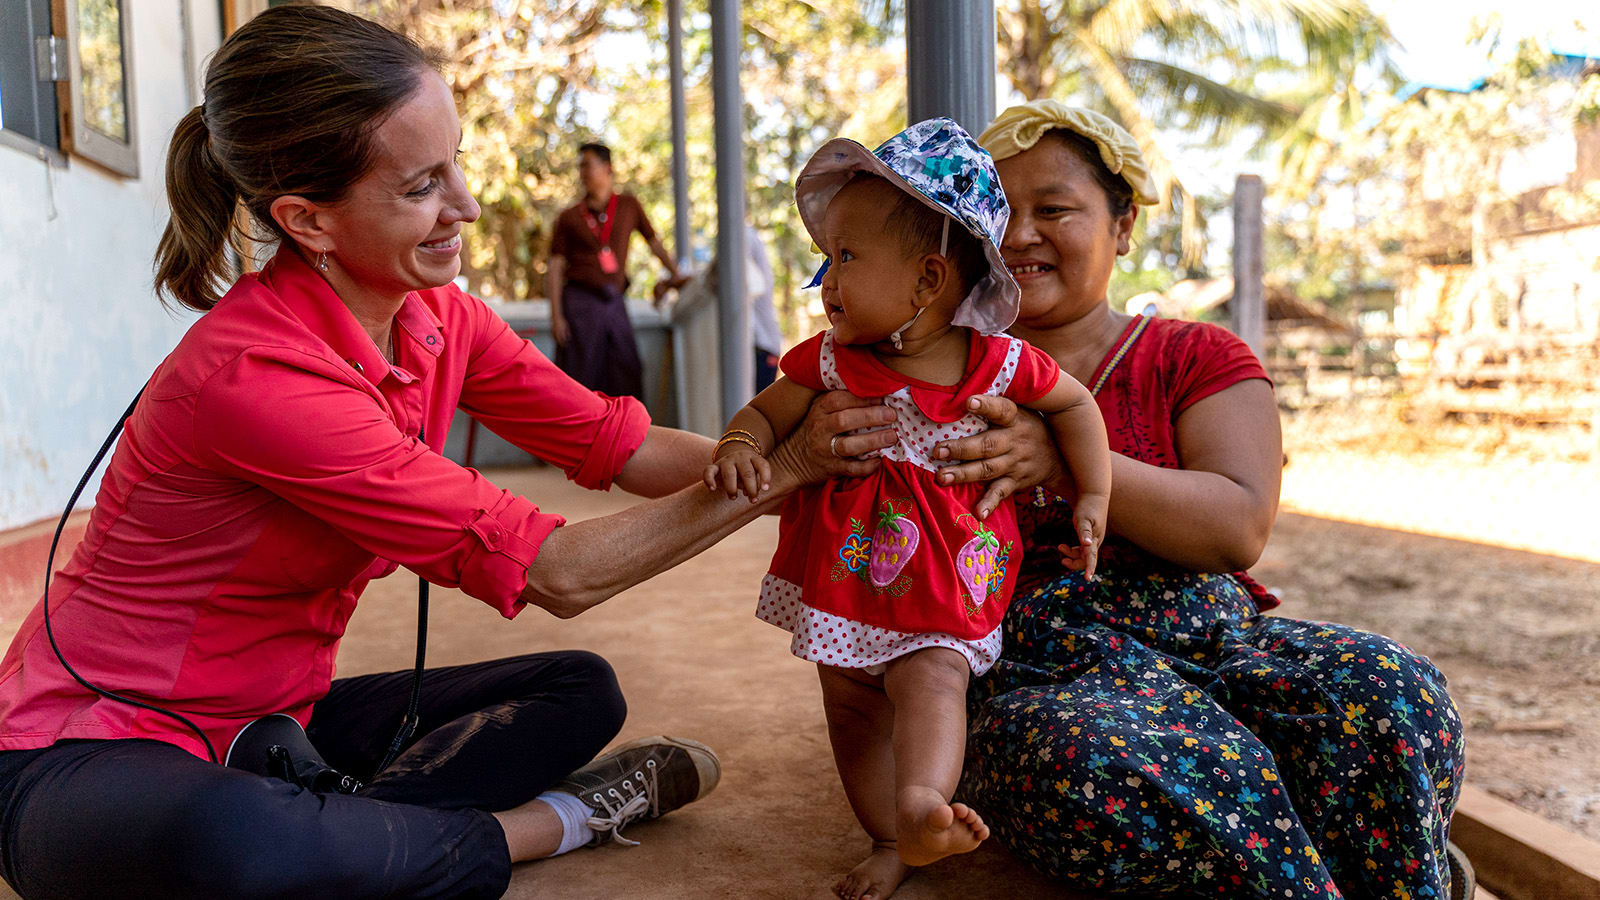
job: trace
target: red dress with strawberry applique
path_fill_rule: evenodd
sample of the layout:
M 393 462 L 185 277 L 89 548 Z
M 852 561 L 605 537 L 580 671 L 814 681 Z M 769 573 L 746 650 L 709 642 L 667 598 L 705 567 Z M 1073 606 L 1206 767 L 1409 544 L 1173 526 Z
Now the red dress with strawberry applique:
M 794 634 L 792 649 L 798 657 L 827 665 L 872 669 L 898 656 L 936 645 L 960 651 L 979 675 L 990 667 L 1000 650 L 999 626 L 1011 595 L 1021 555 L 1014 508 L 1008 500 L 980 523 L 974 511 L 987 485 L 938 485 L 934 476 L 945 463 L 931 459 L 936 442 L 980 433 L 988 423 L 965 410 L 965 400 L 975 394 L 999 394 L 1027 406 L 1053 389 L 1061 372 L 1051 357 L 1016 338 L 972 332 L 967 369 L 957 384 L 941 385 L 912 380 L 889 369 L 865 347 L 834 344 L 831 330 L 810 338 L 785 355 L 780 365 L 786 377 L 815 390 L 847 390 L 859 397 L 881 397 L 897 414 L 898 443 L 883 451 L 881 464 L 871 476 L 826 481 L 797 491 L 782 508 L 779 543 L 763 585 L 757 616 Z

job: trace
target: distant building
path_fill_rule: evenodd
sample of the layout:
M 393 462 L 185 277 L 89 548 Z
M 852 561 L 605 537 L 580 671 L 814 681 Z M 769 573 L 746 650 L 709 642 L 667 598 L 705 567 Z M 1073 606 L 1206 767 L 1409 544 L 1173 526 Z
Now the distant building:
M 1600 336 L 1600 212 L 1573 212 L 1561 199 L 1600 186 L 1600 122 L 1578 123 L 1568 120 L 1556 123 L 1510 154 L 1496 173 L 1472 173 L 1475 178 L 1492 178 L 1499 194 L 1513 198 L 1461 222 L 1442 218 L 1428 239 L 1409 244 L 1404 252 L 1416 262 L 1412 277 L 1397 297 L 1396 328 L 1415 339 L 1411 368 L 1427 362 L 1415 354 L 1440 337 L 1531 332 Z M 1461 207 L 1460 182 L 1443 176 L 1450 168 L 1450 160 L 1426 160 L 1415 200 L 1428 208 Z M 1572 91 L 1585 79 L 1600 77 L 1600 59 L 1557 55 L 1557 64 L 1547 74 L 1553 90 Z M 1432 91 L 1472 92 L 1484 87 L 1480 80 L 1466 89 L 1414 86 L 1412 95 L 1424 99 Z
M 1490 173 L 1470 173 L 1465 183 L 1489 178 L 1498 202 L 1473 205 L 1461 190 L 1462 180 L 1448 178 L 1452 160 L 1426 160 L 1416 201 L 1426 209 L 1471 208 L 1471 216 L 1440 216 L 1429 237 L 1404 247 L 1415 265 L 1397 297 L 1395 317 L 1399 371 L 1415 384 L 1418 397 L 1445 413 L 1494 416 L 1529 422 L 1588 422 L 1600 438 L 1600 213 L 1593 199 L 1600 194 L 1600 122 L 1555 115 Z M 1555 65 L 1543 73 L 1554 93 L 1571 95 L 1591 79 L 1600 79 L 1600 58 L 1557 54 Z M 1415 92 L 1425 99 L 1428 92 L 1449 89 L 1423 87 Z M 1480 81 L 1465 91 L 1483 89 Z

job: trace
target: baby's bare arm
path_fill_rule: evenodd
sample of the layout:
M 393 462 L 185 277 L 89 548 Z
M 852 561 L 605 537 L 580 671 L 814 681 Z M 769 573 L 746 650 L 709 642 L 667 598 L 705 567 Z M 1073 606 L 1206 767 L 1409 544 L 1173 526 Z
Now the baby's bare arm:
M 784 377 L 780 378 L 734 415 L 703 478 L 709 490 L 723 489 L 730 498 L 742 492 L 753 501 L 766 489 L 770 480 L 770 466 L 764 457 L 792 432 L 805 417 L 817 393 Z M 752 446 L 742 438 L 750 438 L 756 446 Z
M 787 437 L 805 417 L 819 393 L 780 375 L 774 383 L 757 395 L 730 424 L 730 428 L 746 427 L 737 423 L 744 413 L 753 413 L 761 418 L 761 425 L 768 429 L 767 434 L 757 433 L 762 445 L 761 453 L 768 453 L 780 441 Z
M 1089 391 L 1073 377 L 1063 372 L 1055 387 L 1044 396 L 1026 405 L 1044 415 L 1058 448 L 1069 469 L 1078 493 L 1108 496 L 1111 490 L 1111 457 L 1105 425 L 1097 405 Z

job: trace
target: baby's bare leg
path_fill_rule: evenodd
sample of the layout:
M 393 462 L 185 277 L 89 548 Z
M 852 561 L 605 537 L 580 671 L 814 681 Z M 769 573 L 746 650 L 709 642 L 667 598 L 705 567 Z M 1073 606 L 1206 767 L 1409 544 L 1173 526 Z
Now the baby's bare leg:
M 885 692 L 893 705 L 893 752 L 895 765 L 897 850 L 901 861 L 917 867 L 952 854 L 974 850 L 990 833 L 979 816 L 963 804 L 949 804 L 961 772 L 966 738 L 965 695 L 970 669 L 963 655 L 946 648 L 929 648 L 890 661 L 884 679 Z
M 895 767 L 892 746 L 894 711 L 883 689 L 881 678 L 856 670 L 818 665 L 831 743 L 841 780 L 855 815 L 873 842 L 873 852 L 833 886 L 836 894 L 846 900 L 886 900 L 910 871 L 899 859 L 894 849 L 896 816 Z

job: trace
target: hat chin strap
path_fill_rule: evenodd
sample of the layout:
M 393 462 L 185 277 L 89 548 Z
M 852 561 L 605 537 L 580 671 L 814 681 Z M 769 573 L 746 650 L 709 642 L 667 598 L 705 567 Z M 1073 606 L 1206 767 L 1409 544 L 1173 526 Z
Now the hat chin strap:
M 903 349 L 903 339 L 902 334 L 914 325 L 926 309 L 926 307 L 919 309 L 913 317 L 897 329 L 890 335 L 890 339 L 896 350 Z
M 927 308 L 919 308 L 915 315 L 891 334 L 890 339 L 896 350 L 903 349 L 903 333 L 913 326 Z M 940 255 L 947 256 L 950 225 L 950 216 L 944 216 L 941 236 Z
M 913 326 L 927 308 L 919 308 L 915 315 L 891 334 L 890 339 L 896 350 L 903 349 L 903 333 Z M 943 222 L 941 237 L 940 256 L 947 256 L 949 231 L 950 227 L 950 216 L 945 216 Z

